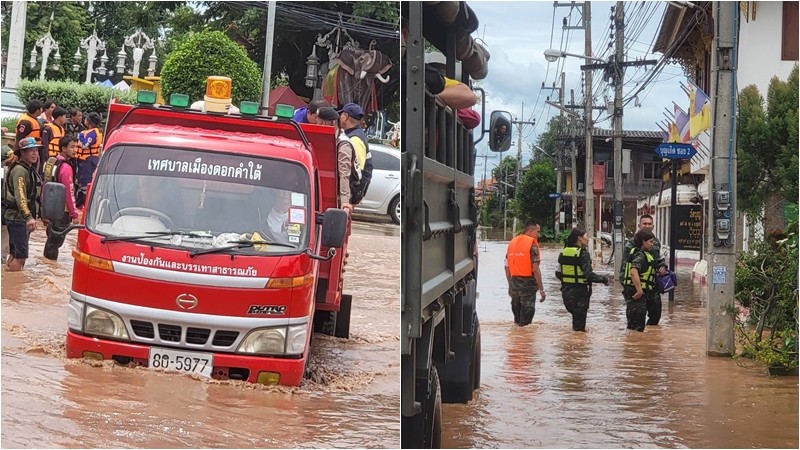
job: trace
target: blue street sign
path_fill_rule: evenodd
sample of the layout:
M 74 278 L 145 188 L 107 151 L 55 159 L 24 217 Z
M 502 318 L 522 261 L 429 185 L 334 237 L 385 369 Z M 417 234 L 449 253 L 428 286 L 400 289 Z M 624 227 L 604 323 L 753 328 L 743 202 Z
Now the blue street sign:
M 696 153 L 696 149 L 691 144 L 671 143 L 662 143 L 656 148 L 656 152 L 661 158 L 674 159 L 691 159 Z
M 561 194 L 559 193 L 550 193 L 549 196 L 549 198 L 554 199 L 561 197 Z

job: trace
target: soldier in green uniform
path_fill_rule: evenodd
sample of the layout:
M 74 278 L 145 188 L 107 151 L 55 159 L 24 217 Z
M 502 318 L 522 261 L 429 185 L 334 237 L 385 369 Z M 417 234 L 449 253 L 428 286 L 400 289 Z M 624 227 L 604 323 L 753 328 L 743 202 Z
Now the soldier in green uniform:
M 572 327 L 574 331 L 585 331 L 586 319 L 592 290 L 591 283 L 602 283 L 608 285 L 608 277 L 596 274 L 592 271 L 591 259 L 587 249 L 589 240 L 585 230 L 581 228 L 573 228 L 566 241 L 565 247 L 558 258 L 559 268 L 556 273 L 562 284 L 561 289 L 563 301 L 567 310 L 572 316 Z
M 655 289 L 655 278 L 654 259 L 651 253 L 655 238 L 651 231 L 641 230 L 634 235 L 633 246 L 626 258 L 625 269 L 622 279 L 623 293 L 626 303 L 627 328 L 644 332 L 648 301 Z
M 647 325 L 658 325 L 662 311 L 661 294 L 655 289 L 647 301 Z M 664 259 L 661 255 L 661 243 L 655 236 L 652 248 L 649 252 L 653 258 L 654 269 L 658 275 L 665 275 L 667 268 Z M 626 263 L 627 258 L 634 246 L 632 240 L 627 240 L 624 247 L 623 253 L 622 264 L 619 270 L 619 281 L 623 280 Z M 654 224 L 652 216 L 648 214 L 645 214 L 640 217 L 638 226 L 640 230 L 645 230 L 653 233 Z

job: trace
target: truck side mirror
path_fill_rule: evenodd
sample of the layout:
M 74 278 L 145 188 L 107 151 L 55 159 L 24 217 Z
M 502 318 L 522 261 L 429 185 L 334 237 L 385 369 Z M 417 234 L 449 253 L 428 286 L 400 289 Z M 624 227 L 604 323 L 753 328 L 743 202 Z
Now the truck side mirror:
M 346 211 L 336 208 L 328 208 L 324 214 L 322 229 L 322 246 L 332 248 L 341 248 L 344 244 L 347 228 L 348 215 Z
M 49 221 L 56 221 L 62 218 L 65 209 L 66 193 L 66 189 L 63 184 L 54 182 L 48 182 L 43 186 L 42 203 L 42 217 Z
M 503 152 L 509 150 L 511 143 L 512 124 L 510 118 L 507 118 L 504 111 L 493 111 L 490 118 L 490 126 L 489 149 L 494 152 Z

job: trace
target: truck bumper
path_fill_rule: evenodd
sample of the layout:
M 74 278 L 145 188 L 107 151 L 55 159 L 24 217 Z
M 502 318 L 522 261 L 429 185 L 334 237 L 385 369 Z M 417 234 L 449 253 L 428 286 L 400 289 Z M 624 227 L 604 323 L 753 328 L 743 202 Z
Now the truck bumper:
M 249 371 L 246 381 L 256 383 L 261 372 L 271 372 L 281 374 L 278 384 L 289 386 L 299 386 L 303 378 L 307 356 L 307 352 L 299 359 L 289 359 L 213 352 L 214 364 L 212 375 L 215 378 L 227 378 L 230 369 L 244 369 Z M 106 340 L 81 335 L 68 330 L 66 342 L 66 357 L 71 358 L 84 358 L 84 352 L 93 352 L 101 355 L 105 361 L 116 357 L 130 358 L 133 362 L 148 367 L 150 346 L 137 343 L 129 343 Z M 175 350 L 191 352 L 191 349 L 181 348 Z

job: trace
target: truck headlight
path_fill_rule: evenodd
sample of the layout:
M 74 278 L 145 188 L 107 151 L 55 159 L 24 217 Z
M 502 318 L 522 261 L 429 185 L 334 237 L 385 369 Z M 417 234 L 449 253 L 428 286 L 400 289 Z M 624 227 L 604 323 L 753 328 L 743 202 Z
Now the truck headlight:
M 259 329 L 251 331 L 236 351 L 242 353 L 265 354 L 283 355 L 286 342 L 286 327 L 281 328 L 275 328 Z
M 299 325 L 293 325 L 288 327 L 286 351 L 286 355 L 298 355 L 304 352 L 306 344 L 308 332 L 308 324 L 301 324 Z
M 110 311 L 99 309 L 87 304 L 85 307 L 84 333 L 104 337 L 119 339 L 129 340 L 128 332 L 124 323 L 120 316 Z
M 73 330 L 82 331 L 83 326 L 84 308 L 84 303 L 74 299 L 70 297 L 68 308 L 68 327 Z

